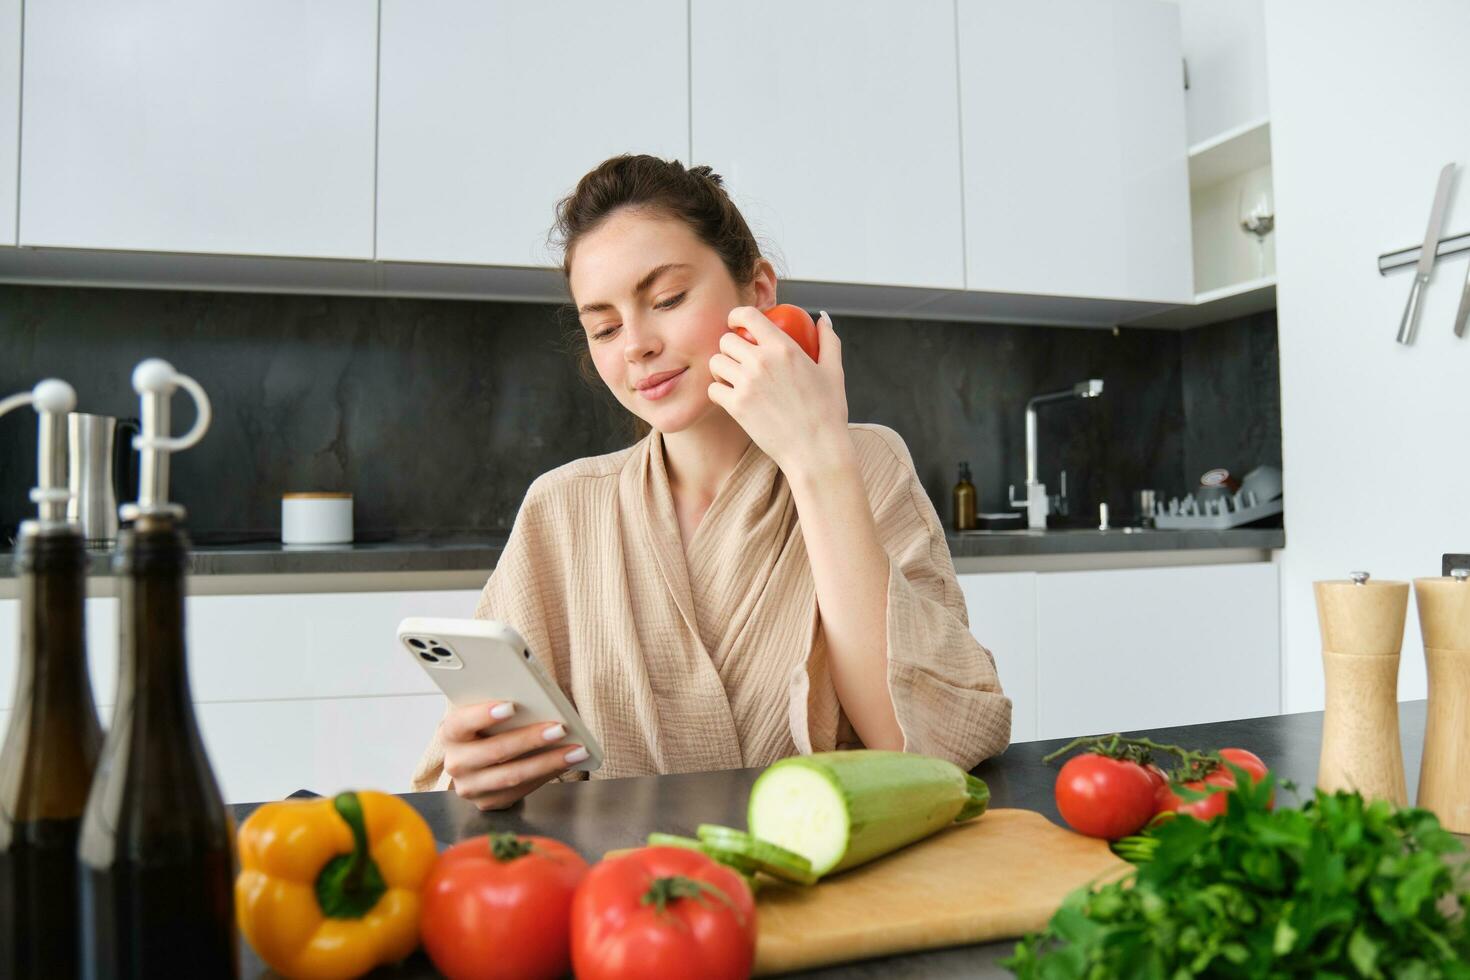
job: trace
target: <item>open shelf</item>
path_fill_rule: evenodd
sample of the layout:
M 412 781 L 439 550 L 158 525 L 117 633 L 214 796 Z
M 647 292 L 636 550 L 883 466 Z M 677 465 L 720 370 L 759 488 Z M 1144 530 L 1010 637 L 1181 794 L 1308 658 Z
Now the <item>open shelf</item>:
M 1188 152 L 1191 189 L 1212 185 L 1269 164 L 1271 160 L 1269 119 L 1263 118 L 1239 126 L 1194 145 Z

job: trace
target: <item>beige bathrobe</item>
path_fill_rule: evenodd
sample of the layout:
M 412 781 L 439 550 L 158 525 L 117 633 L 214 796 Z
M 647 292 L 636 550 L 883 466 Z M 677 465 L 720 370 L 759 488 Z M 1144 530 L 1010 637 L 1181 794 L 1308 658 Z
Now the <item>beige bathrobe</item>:
M 474 615 L 514 626 L 602 744 L 606 760 L 593 779 L 762 766 L 792 754 L 861 746 L 836 697 L 818 611 L 814 583 L 790 487 L 773 460 L 752 443 L 722 486 L 684 551 L 671 495 L 661 436 L 656 430 L 629 449 L 572 462 L 538 478 L 529 489 L 501 558 L 484 589 Z M 876 424 L 852 424 L 850 430 L 887 562 L 887 680 L 907 751 L 943 757 L 968 769 L 1009 743 L 1011 702 L 1003 695 L 992 657 L 971 635 L 942 526 L 913 469 L 907 448 L 896 432 Z M 416 790 L 447 788 L 442 746 L 435 734 L 412 778 Z

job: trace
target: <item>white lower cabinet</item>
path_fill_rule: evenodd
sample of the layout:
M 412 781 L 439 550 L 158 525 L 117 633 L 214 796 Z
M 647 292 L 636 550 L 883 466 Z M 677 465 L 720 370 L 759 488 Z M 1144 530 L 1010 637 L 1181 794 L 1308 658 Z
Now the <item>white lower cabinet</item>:
M 994 654 L 1004 689 L 1014 702 L 1012 740 L 1023 741 L 1272 715 L 1281 711 L 1278 566 L 1258 563 L 1069 572 L 960 574 L 973 635 Z
M 116 600 L 111 598 L 91 598 L 86 601 L 85 611 L 89 669 L 95 699 L 99 705 L 112 705 L 116 683 L 117 643 Z M 17 675 L 17 662 L 19 638 L 19 615 L 20 603 L 18 599 L 0 599 L 0 709 L 12 709 Z
M 374 789 L 398 793 L 410 791 L 410 775 L 443 712 L 446 700 L 439 693 L 391 697 L 196 703 L 196 711 L 210 759 L 225 799 L 231 803 L 276 800 L 302 788 L 328 796 L 343 789 Z
M 1038 696 L 1036 613 L 1037 572 L 1014 573 L 966 574 L 957 576 L 966 604 L 971 634 L 993 655 L 1003 690 L 1013 703 L 1011 739 L 1014 743 L 1037 740 Z
M 474 612 L 478 590 L 189 597 L 185 606 L 190 686 L 213 768 L 228 802 L 270 800 L 303 788 L 326 794 L 348 786 L 406 792 L 413 768 L 444 709 L 445 699 L 396 643 L 396 625 L 405 616 L 470 617 Z M 116 599 L 88 599 L 88 656 L 100 720 L 109 725 L 116 695 L 117 655 Z M 14 697 L 19 601 L 0 600 L 0 709 L 7 721 Z
M 1038 688 L 1041 692 L 1038 738 L 1058 738 L 1120 730 L 1191 724 L 1278 714 L 1280 709 L 1279 603 L 1277 565 L 1267 563 L 1055 573 L 1040 576 L 1037 597 Z
M 1279 595 L 1276 564 L 1238 564 L 1069 572 L 1016 572 L 959 574 L 972 633 L 994 656 L 1003 687 L 1014 703 L 1012 740 L 1021 741 L 1270 715 L 1280 711 Z M 444 709 L 444 699 L 397 645 L 394 628 L 406 615 L 470 617 L 478 596 L 476 589 L 451 591 L 190 597 L 187 608 L 190 682 L 206 744 L 227 801 L 273 800 L 303 787 L 323 794 L 351 786 L 405 792 L 412 769 Z M 116 599 L 89 599 L 88 610 L 89 659 L 100 718 L 109 723 L 116 690 Z M 19 601 L 0 600 L 0 726 L 9 720 L 15 684 Z

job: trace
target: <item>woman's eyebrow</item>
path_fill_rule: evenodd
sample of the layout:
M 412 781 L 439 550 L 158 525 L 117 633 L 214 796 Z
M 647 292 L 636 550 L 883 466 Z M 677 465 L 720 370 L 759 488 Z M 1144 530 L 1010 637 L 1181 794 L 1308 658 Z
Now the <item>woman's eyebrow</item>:
M 689 264 L 672 262 L 662 264 L 652 269 L 638 281 L 634 289 L 635 295 L 643 293 L 665 272 L 678 268 L 690 268 Z M 586 304 L 579 307 L 579 314 L 586 314 L 600 312 L 612 309 L 612 304 L 604 302 Z

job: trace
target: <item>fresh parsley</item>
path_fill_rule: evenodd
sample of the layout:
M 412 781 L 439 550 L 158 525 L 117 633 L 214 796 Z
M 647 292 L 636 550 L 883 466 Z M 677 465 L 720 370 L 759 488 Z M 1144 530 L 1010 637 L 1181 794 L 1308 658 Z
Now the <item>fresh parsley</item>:
M 1332 977 L 1470 980 L 1470 890 L 1466 890 L 1470 866 L 1453 855 L 1464 848 L 1427 810 L 1396 808 L 1384 801 L 1366 802 L 1358 793 L 1321 793 L 1298 809 L 1270 809 L 1273 778 L 1254 784 L 1238 778 L 1226 813 L 1208 822 L 1185 816 L 1163 822 L 1119 848 L 1139 866 L 1123 880 L 1070 894 L 1042 932 L 1024 938 L 1005 965 L 1023 979 L 1116 978 L 1179 980 L 1183 978 Z

